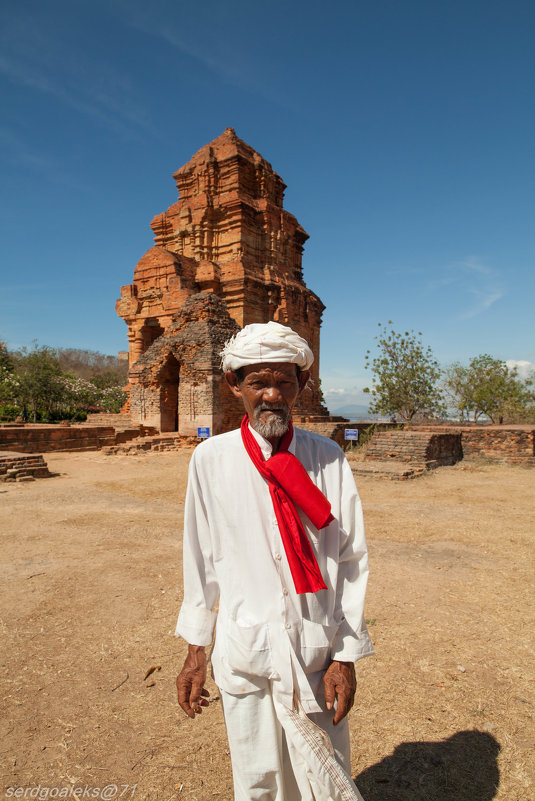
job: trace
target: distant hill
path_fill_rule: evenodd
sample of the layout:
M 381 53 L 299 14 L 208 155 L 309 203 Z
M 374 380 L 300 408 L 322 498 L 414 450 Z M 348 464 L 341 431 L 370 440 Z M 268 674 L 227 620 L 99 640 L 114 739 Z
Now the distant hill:
M 368 407 L 364 405 L 352 404 L 351 404 L 337 408 L 330 409 L 330 413 L 334 416 L 342 416 L 351 419 L 364 419 L 369 418 Z

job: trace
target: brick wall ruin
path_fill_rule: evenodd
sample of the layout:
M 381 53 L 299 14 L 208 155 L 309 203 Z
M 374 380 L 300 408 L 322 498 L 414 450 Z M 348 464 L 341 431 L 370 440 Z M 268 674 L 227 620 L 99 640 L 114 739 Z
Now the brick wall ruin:
M 224 343 L 240 329 L 230 316 L 223 300 L 213 293 L 203 292 L 187 298 L 181 310 L 175 315 L 171 324 L 138 359 L 130 369 L 130 408 L 132 417 L 147 426 L 152 426 L 163 432 L 177 431 L 184 435 L 196 435 L 198 426 L 207 426 L 215 433 L 237 427 L 243 413 L 236 403 L 226 384 L 220 365 L 220 352 Z
M 454 464 L 461 459 L 487 458 L 493 461 L 528 466 L 535 466 L 535 428 L 521 425 L 511 426 L 432 424 L 419 424 L 403 430 L 377 431 L 373 436 L 366 451 L 365 460 L 371 462 L 400 462 L 422 464 L 431 467 Z
M 44 453 L 58 451 L 78 451 L 97 450 L 105 446 L 115 444 L 116 440 L 115 429 L 110 426 L 90 427 L 54 425 L 32 425 L 0 427 L 0 451 L 13 451 L 21 453 Z
M 247 324 L 272 320 L 289 325 L 308 340 L 315 356 L 310 387 L 297 403 L 296 416 L 328 417 L 319 389 L 319 335 L 324 304 L 303 282 L 302 263 L 303 246 L 308 236 L 295 217 L 283 208 L 284 183 L 269 163 L 228 128 L 221 136 L 198 151 L 174 176 L 180 199 L 151 222 L 156 242 L 135 267 L 133 284 L 122 287 L 116 310 L 128 325 L 130 410 L 133 422 L 152 425 L 163 431 L 177 430 L 187 434 L 211 420 L 212 434 L 225 430 L 234 418 L 227 406 L 228 396 L 221 391 L 219 365 L 213 353 L 224 344 L 218 334 L 230 331 L 229 320 L 233 321 L 235 331 Z M 189 348 L 184 334 L 173 350 L 169 339 L 178 336 L 179 316 L 193 298 L 210 296 L 220 299 L 219 306 L 210 300 L 210 323 L 195 331 L 189 305 L 189 332 L 195 344 Z M 208 351 L 204 352 L 202 337 L 213 329 Z M 200 314 L 202 303 L 194 307 Z
M 463 453 L 466 459 L 480 456 L 509 463 L 525 464 L 535 465 L 535 429 L 526 429 L 522 430 L 493 428 L 484 430 L 473 428 L 461 431 Z
M 41 454 L 3 453 L 0 450 L 0 482 L 19 482 L 28 481 L 38 478 L 44 478 L 52 476 L 45 461 Z
M 535 427 L 527 425 L 490 425 L 486 424 L 472 425 L 456 425 L 448 424 L 435 426 L 428 424 L 414 427 L 414 431 L 423 430 L 455 433 L 460 437 L 463 457 L 467 459 L 482 457 L 501 462 L 513 464 L 535 465 Z
M 391 431 L 379 431 L 374 434 L 368 446 L 365 457 L 366 460 L 383 461 L 393 460 L 419 464 L 429 467 L 435 467 L 454 464 L 462 458 L 461 438 L 458 433 L 404 430 L 395 430 Z
M 80 425 L 48 424 L 42 425 L 28 424 L 0 426 L 0 452 L 35 453 L 86 451 L 98 450 L 107 447 L 123 444 L 131 440 L 147 437 L 156 433 L 154 429 L 142 426 L 115 427 L 111 420 L 109 425 Z

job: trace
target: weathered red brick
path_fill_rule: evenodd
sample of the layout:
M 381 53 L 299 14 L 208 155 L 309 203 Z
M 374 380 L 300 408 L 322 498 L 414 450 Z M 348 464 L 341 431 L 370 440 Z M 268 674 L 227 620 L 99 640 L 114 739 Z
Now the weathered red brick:
M 210 304 L 210 326 L 226 335 L 249 323 L 273 320 L 289 325 L 307 339 L 316 357 L 312 370 L 312 383 L 297 403 L 296 416 L 329 417 L 322 404 L 319 388 L 319 341 L 323 302 L 303 283 L 302 252 L 308 234 L 282 205 L 285 185 L 269 163 L 228 128 L 221 136 L 199 150 L 174 176 L 180 199 L 151 222 L 156 242 L 135 267 L 133 284 L 122 287 L 116 311 L 127 322 L 131 370 L 129 378 L 130 399 L 128 408 L 133 421 L 187 434 L 211 420 L 212 434 L 234 425 L 235 414 L 227 408 L 228 397 L 218 385 L 220 378 L 213 352 L 203 362 L 196 350 L 202 350 L 201 332 L 191 328 L 192 347 L 188 348 L 185 341 L 171 350 L 169 336 L 176 336 L 176 325 L 182 325 L 178 316 L 191 298 L 212 293 L 223 302 L 217 307 Z M 220 350 L 225 341 L 211 337 L 211 344 Z M 182 385 L 189 372 L 187 387 Z M 146 371 L 152 366 L 151 379 Z

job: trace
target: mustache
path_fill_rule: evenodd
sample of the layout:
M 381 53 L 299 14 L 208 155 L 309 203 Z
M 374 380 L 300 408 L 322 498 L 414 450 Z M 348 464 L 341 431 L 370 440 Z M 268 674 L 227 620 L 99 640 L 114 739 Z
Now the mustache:
M 281 413 L 285 414 L 289 411 L 287 405 L 279 403 L 274 403 L 264 402 L 255 408 L 255 415 L 258 415 L 264 411 L 283 412 Z

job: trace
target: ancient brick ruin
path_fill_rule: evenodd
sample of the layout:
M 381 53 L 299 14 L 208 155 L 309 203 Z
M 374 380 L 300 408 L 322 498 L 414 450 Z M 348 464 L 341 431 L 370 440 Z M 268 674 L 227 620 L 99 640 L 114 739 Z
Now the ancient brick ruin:
M 429 469 L 441 466 L 454 464 L 463 458 L 460 436 L 456 433 L 436 432 L 420 430 L 393 430 L 389 431 L 378 431 L 373 435 L 366 452 L 365 460 L 382 461 L 393 460 L 420 464 Z
M 428 425 L 414 426 L 416 430 L 440 431 L 445 433 L 455 434 L 460 437 L 463 458 L 468 460 L 481 457 L 506 464 L 519 464 L 525 466 L 535 466 L 535 428 L 531 425 L 512 424 L 506 425 L 473 425 L 469 424 L 457 425 L 446 424 L 439 426 Z
M 92 427 L 79 425 L 75 426 L 67 426 L 46 424 L 36 425 L 0 426 L 0 451 L 10 451 L 26 453 L 44 453 L 56 451 L 82 451 L 97 450 L 107 445 L 115 444 L 115 431 L 113 427 L 109 426 Z
M 30 481 L 39 478 L 49 477 L 51 474 L 45 461 L 42 455 L 38 454 L 29 455 L 22 453 L 13 453 L 0 451 L 0 482 L 16 482 Z
M 148 426 L 153 426 L 163 432 L 178 431 L 184 435 L 196 435 L 198 426 L 209 427 L 212 434 L 238 427 L 242 414 L 228 389 L 220 368 L 221 345 L 239 330 L 237 323 L 230 317 L 225 302 L 212 292 L 202 292 L 189 296 L 164 333 L 159 336 L 136 361 L 130 369 L 130 406 Z
M 366 451 L 364 461 L 351 466 L 356 474 L 380 476 L 395 479 L 413 478 L 431 468 L 454 464 L 459 461 L 485 458 L 490 461 L 508 464 L 516 464 L 528 467 L 535 466 L 535 429 L 531 426 L 514 425 L 506 426 L 480 425 L 418 424 L 403 430 L 375 431 Z
M 0 452 L 31 453 L 67 452 L 100 450 L 106 447 L 120 445 L 132 440 L 156 434 L 155 430 L 146 426 L 119 425 L 114 421 L 115 415 L 108 415 L 111 419 L 108 425 L 84 424 L 75 425 L 65 424 L 36 424 L 4 425 L 0 426 Z M 126 415 L 122 415 L 123 421 Z
M 203 148 L 174 175 L 180 199 L 151 222 L 156 242 L 135 267 L 133 284 L 122 287 L 116 309 L 128 325 L 130 412 L 133 422 L 190 435 L 200 426 L 210 425 L 212 435 L 236 425 L 236 413 L 230 410 L 231 395 L 222 383 L 217 355 L 228 337 L 246 324 L 274 320 L 292 327 L 307 339 L 316 357 L 312 370 L 312 386 L 303 395 L 296 410 L 296 417 L 323 418 L 329 414 L 322 404 L 319 386 L 319 335 L 324 304 L 303 282 L 302 265 L 303 246 L 308 236 L 294 216 L 282 208 L 285 184 L 268 163 L 228 127 L 222 135 Z

